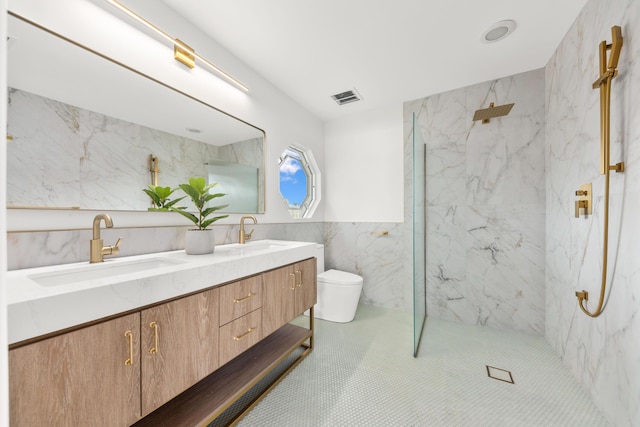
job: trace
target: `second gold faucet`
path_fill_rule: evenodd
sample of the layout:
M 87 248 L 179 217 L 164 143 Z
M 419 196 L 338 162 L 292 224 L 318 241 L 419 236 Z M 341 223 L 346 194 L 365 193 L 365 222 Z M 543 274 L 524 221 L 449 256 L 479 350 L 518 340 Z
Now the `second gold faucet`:
M 239 240 L 239 244 L 245 244 L 247 240 L 251 239 L 252 234 L 254 230 L 253 230 L 247 234 L 245 233 L 244 226 L 244 222 L 247 218 L 252 220 L 254 224 L 257 224 L 257 219 L 253 216 L 243 216 L 240 221 Z
M 119 238 L 115 245 L 107 246 L 103 246 L 103 241 L 100 236 L 100 224 L 103 219 L 105 223 L 105 227 L 112 228 L 113 224 L 111 217 L 107 214 L 100 214 L 95 216 L 93 223 L 93 237 L 90 243 L 90 263 L 103 262 L 103 255 L 114 255 L 119 253 L 119 249 L 122 238 Z

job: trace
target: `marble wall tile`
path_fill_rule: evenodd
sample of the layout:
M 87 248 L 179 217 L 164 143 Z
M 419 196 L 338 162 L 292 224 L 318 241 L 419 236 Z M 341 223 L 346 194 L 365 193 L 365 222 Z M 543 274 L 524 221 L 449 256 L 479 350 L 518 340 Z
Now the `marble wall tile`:
M 407 255 L 403 248 L 405 244 L 404 233 L 404 224 L 398 223 L 325 223 L 325 269 L 336 269 L 353 273 L 363 277 L 363 289 L 360 301 L 367 304 L 407 311 L 412 310 L 412 298 L 407 298 L 407 288 L 412 282 L 407 283 L 404 279 L 405 262 Z M 384 231 L 388 231 L 386 235 L 378 234 Z
M 538 204 L 531 205 L 485 206 L 467 209 L 467 281 L 469 294 L 474 296 L 474 313 L 477 317 L 474 323 L 503 328 L 512 323 L 519 329 L 540 335 L 544 334 L 544 310 L 545 306 L 544 279 L 545 266 L 544 243 L 544 205 Z
M 568 367 L 591 394 L 595 403 L 615 426 L 640 426 L 640 320 L 638 304 L 640 300 L 638 251 L 640 179 L 640 60 L 640 2 L 633 0 L 590 0 L 550 60 L 545 70 L 546 126 L 546 303 L 545 336 Z M 606 304 L 603 314 L 594 319 L 583 314 L 576 303 L 575 291 L 584 289 L 589 292 L 588 309 L 594 310 L 598 302 L 603 264 L 604 179 L 599 173 L 600 108 L 599 91 L 592 89 L 592 84 L 598 75 L 598 44 L 603 40 L 611 41 L 611 28 L 614 24 L 622 27 L 624 42 L 619 63 L 619 73 L 612 83 L 611 106 L 611 164 L 625 161 L 625 173 L 611 175 L 610 225 Z M 594 211 L 592 216 L 578 219 L 574 218 L 573 193 L 582 183 L 593 183 Z
M 537 70 L 432 96 L 405 105 L 405 122 L 408 114 L 416 112 L 418 126 L 426 144 L 427 302 L 427 315 L 465 322 L 519 330 L 540 335 L 544 330 L 544 206 L 545 202 L 544 167 L 544 70 Z M 516 104 L 508 116 L 492 120 L 487 125 L 472 121 L 474 110 L 488 107 L 490 102 L 500 105 L 512 102 Z
M 39 232 L 8 232 L 7 247 L 8 269 L 11 270 L 51 265 L 89 261 L 89 243 L 92 237 L 92 230 L 76 230 L 47 231 Z M 106 244 L 114 244 L 120 236 L 123 239 L 118 257 L 122 257 L 184 249 L 184 231 L 190 227 L 179 227 L 117 228 L 106 229 L 102 227 L 101 236 Z M 247 230 L 255 229 L 252 236 L 253 240 L 272 239 L 305 241 L 323 243 L 324 223 L 307 223 L 291 224 L 269 224 L 247 225 Z M 238 242 L 239 225 L 213 225 L 216 245 Z
M 427 266 L 427 312 L 429 316 L 459 321 L 467 323 L 474 323 L 474 305 L 466 290 L 467 277 L 466 260 L 466 206 L 449 205 L 451 206 L 430 206 L 427 211 L 427 217 L 430 219 L 427 224 Z

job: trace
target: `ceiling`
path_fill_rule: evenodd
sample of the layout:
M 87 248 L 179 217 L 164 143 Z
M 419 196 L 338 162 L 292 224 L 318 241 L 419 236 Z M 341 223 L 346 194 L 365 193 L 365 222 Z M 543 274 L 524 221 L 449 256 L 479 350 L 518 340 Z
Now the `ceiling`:
M 388 106 L 485 81 L 544 67 L 585 4 L 587 0 L 336 0 L 311 1 L 289 0 L 209 0 L 164 0 L 170 7 L 202 30 L 310 112 L 325 122 L 356 113 Z M 517 24 L 515 31 L 503 40 L 489 44 L 481 42 L 481 36 L 494 22 L 512 18 Z M 357 89 L 363 100 L 339 106 L 330 95 Z

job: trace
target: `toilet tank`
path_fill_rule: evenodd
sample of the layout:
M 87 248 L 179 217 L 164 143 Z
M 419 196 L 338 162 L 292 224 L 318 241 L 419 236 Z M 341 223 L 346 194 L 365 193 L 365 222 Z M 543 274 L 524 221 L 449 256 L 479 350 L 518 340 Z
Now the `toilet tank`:
M 322 244 L 318 244 L 316 249 L 317 267 L 317 274 L 319 274 L 325 271 L 324 258 L 324 245 Z

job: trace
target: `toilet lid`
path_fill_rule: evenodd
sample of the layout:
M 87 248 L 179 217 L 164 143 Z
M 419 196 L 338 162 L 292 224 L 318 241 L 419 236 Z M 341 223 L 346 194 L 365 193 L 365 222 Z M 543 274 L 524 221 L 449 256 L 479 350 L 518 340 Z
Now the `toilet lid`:
M 361 276 L 354 274 L 342 271 L 332 269 L 322 273 L 318 275 L 318 281 L 327 282 L 346 285 L 356 285 L 361 284 L 363 280 Z

